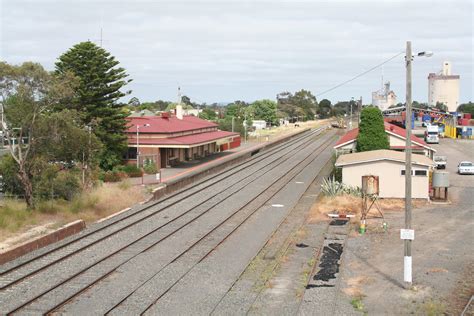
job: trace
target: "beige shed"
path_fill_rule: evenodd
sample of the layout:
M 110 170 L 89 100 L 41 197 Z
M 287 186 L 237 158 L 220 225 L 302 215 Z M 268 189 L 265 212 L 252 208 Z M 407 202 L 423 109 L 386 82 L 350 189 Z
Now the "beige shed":
M 376 150 L 349 154 L 339 156 L 334 166 L 342 168 L 342 182 L 348 185 L 362 187 L 362 177 L 370 175 L 379 177 L 379 196 L 382 198 L 405 198 L 405 153 L 391 150 Z M 412 154 L 412 198 L 429 199 L 429 175 L 430 171 L 434 166 L 434 162 L 429 158 L 423 155 Z

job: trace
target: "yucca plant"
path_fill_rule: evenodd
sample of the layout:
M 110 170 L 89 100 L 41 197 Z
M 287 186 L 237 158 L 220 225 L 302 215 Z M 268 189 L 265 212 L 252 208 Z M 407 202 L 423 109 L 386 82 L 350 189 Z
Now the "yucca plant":
M 341 194 L 344 193 L 344 185 L 341 183 L 335 180 L 334 176 L 331 178 L 324 178 L 321 187 L 323 194 L 327 196 L 336 196 Z
M 321 189 L 324 195 L 332 197 L 344 194 L 348 194 L 356 196 L 361 196 L 361 190 L 359 187 L 355 187 L 343 184 L 343 183 L 336 181 L 335 177 L 333 176 L 334 177 L 324 178 L 321 185 Z

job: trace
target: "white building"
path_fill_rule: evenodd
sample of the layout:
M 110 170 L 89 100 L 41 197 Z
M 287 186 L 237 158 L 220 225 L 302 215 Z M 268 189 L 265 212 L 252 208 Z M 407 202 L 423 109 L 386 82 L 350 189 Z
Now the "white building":
M 390 82 L 388 82 L 384 84 L 384 88 L 381 89 L 372 93 L 372 105 L 377 107 L 382 111 L 387 109 L 391 106 L 396 104 L 397 102 L 396 98 L 397 98 L 394 92 L 395 91 L 390 90 Z
M 443 69 L 438 74 L 430 73 L 428 77 L 428 85 L 429 83 L 428 92 L 429 90 L 428 101 L 430 106 L 435 106 L 437 102 L 444 103 L 448 108 L 448 112 L 455 112 L 459 104 L 459 85 L 460 75 L 451 75 L 451 63 L 446 61 L 443 64 Z
M 405 198 L 405 153 L 389 150 L 376 150 L 342 155 L 337 160 L 335 166 L 342 169 L 342 182 L 347 185 L 353 186 L 362 187 L 362 176 L 377 176 L 379 179 L 379 197 L 384 198 Z M 429 183 L 430 171 L 434 166 L 434 162 L 429 158 L 422 155 L 412 154 L 412 198 L 429 199 Z

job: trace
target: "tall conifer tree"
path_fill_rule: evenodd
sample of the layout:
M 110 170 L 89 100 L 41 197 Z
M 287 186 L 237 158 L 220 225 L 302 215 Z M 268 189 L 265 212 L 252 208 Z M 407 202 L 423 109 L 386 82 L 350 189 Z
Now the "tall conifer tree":
M 382 149 L 389 149 L 390 147 L 388 138 L 385 132 L 384 123 L 383 117 L 381 112 L 378 108 L 374 107 L 367 107 L 362 110 L 360 119 L 359 130 L 356 149 L 359 152 L 375 150 Z
M 64 106 L 74 109 L 81 113 L 85 125 L 92 125 L 93 131 L 100 140 L 104 146 L 100 159 L 101 168 L 108 169 L 120 163 L 122 154 L 126 149 L 126 137 L 124 133 L 126 126 L 125 113 L 122 109 L 123 105 L 119 103 L 119 99 L 132 92 L 120 90 L 131 81 L 128 77 L 124 68 L 118 67 L 119 63 L 111 54 L 104 49 L 91 42 L 87 41 L 75 45 L 60 57 L 56 65 L 56 73 L 60 75 L 71 72 L 79 79 L 79 83 L 75 90 L 75 94 L 70 104 Z

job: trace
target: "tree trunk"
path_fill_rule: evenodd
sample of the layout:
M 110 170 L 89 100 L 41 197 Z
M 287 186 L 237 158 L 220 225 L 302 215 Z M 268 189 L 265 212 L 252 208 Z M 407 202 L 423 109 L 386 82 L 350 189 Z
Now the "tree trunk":
M 21 167 L 20 166 L 19 174 L 19 178 L 24 190 L 25 198 L 26 204 L 27 202 L 27 207 L 34 210 L 35 206 L 33 196 L 33 190 L 31 180 L 29 177 L 28 173 Z

